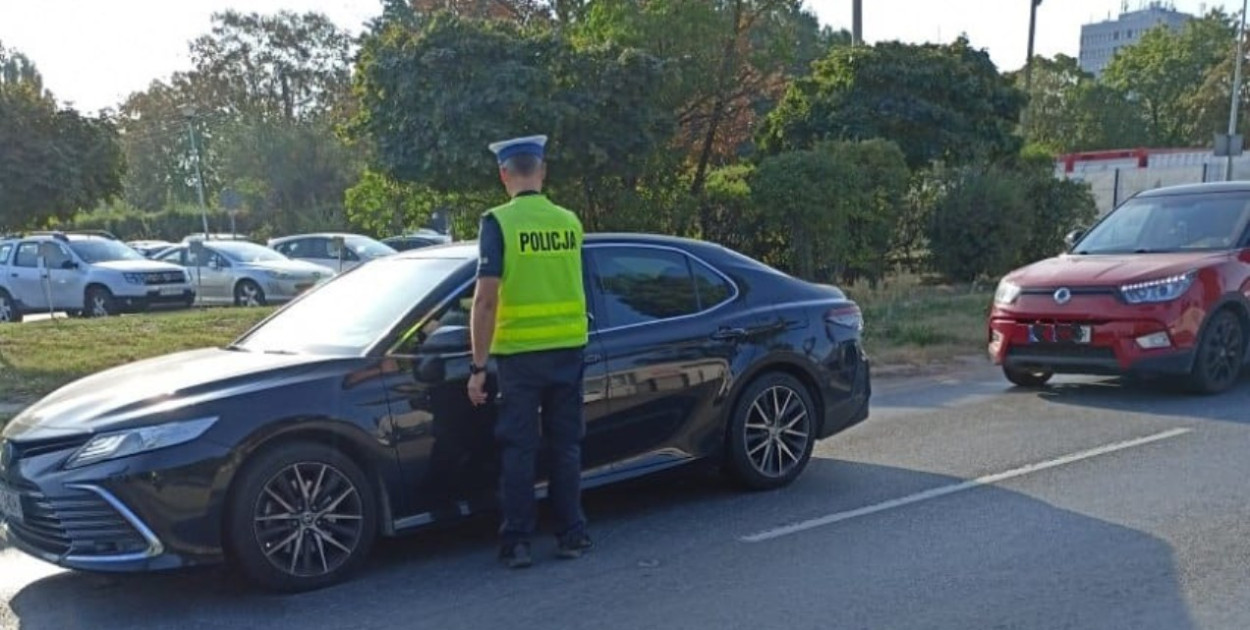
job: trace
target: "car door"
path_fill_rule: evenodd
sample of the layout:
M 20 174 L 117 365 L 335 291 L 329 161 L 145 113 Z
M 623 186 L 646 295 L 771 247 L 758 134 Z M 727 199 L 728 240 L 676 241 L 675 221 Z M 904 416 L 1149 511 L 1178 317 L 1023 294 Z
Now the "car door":
M 214 301 L 223 302 L 233 302 L 233 271 L 231 262 L 222 254 L 210 248 L 205 248 L 204 253 L 205 260 L 201 271 L 204 289 L 208 298 Z
M 47 256 L 45 260 L 46 272 L 53 306 L 55 310 L 83 308 L 87 270 L 84 262 L 78 260 L 63 243 L 45 242 L 45 252 Z
M 14 254 L 12 263 L 8 269 L 9 276 L 7 280 L 14 298 L 21 302 L 25 310 L 36 311 L 46 311 L 49 307 L 47 293 L 43 283 L 43 272 L 39 263 L 40 241 L 22 241 L 18 245 Z
M 392 426 L 405 476 L 415 482 L 413 511 L 425 518 L 461 514 L 495 505 L 500 458 L 494 436 L 495 402 L 475 408 L 467 398 L 468 367 L 472 357 L 468 339 L 469 317 L 475 282 L 469 281 L 410 334 L 393 355 L 399 365 L 388 383 L 392 414 Z M 587 364 L 583 396 L 588 431 L 587 444 L 593 440 L 593 427 L 607 414 L 606 371 L 603 362 Z M 546 482 L 548 466 L 545 455 L 539 454 L 537 483 L 541 486 Z M 497 391 L 492 363 L 487 389 Z M 593 467 L 593 462 L 584 459 L 584 468 Z M 594 356 L 594 341 L 586 354 Z
M 646 245 L 604 244 L 589 247 L 594 273 L 592 285 L 601 313 L 597 337 L 607 372 L 609 413 L 599 426 L 604 435 L 597 443 L 604 451 L 593 456 L 616 461 L 617 468 L 660 467 L 680 463 L 716 447 L 723 438 L 723 396 L 734 366 L 756 350 L 748 337 L 769 326 L 768 314 L 748 315 L 737 312 L 732 303 L 739 293 L 734 283 L 713 268 L 675 248 Z

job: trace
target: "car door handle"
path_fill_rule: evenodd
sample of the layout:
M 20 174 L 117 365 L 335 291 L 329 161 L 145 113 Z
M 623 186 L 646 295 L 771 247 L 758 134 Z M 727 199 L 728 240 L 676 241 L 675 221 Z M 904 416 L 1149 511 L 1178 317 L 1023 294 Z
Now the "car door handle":
M 594 364 L 603 360 L 602 355 L 598 354 L 585 354 L 584 357 L 584 364 Z
M 720 327 L 711 336 L 712 340 L 723 341 L 735 341 L 747 336 L 747 331 L 742 328 L 738 328 Z

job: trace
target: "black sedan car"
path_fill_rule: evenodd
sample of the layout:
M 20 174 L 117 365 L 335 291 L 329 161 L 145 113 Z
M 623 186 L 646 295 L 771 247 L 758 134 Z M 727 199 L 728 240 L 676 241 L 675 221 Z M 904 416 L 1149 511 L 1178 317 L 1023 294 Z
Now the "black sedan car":
M 283 591 L 308 590 L 341 580 L 363 561 L 375 540 L 494 507 L 498 462 L 492 437 L 493 407 L 472 407 L 466 395 L 469 361 L 468 313 L 474 287 L 477 247 L 461 243 L 403 252 L 361 266 L 312 290 L 270 316 L 228 346 L 183 352 L 123 365 L 69 384 L 25 410 L 6 427 L 0 444 L 0 536 L 26 553 L 62 566 L 87 571 L 147 571 L 231 561 L 260 586 Z M 704 242 L 646 235 L 589 235 L 585 246 L 586 283 L 592 331 L 585 357 L 584 485 L 598 486 L 701 460 L 716 460 L 747 489 L 775 488 L 790 483 L 807 466 L 815 441 L 831 436 L 867 418 L 870 394 L 869 366 L 861 344 L 861 310 L 837 288 L 801 281 L 723 247 Z

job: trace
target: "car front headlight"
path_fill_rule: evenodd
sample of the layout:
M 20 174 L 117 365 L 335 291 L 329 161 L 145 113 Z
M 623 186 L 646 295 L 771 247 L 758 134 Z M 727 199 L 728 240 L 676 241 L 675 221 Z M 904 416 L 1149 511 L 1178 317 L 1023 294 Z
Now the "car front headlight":
M 275 279 L 284 280 L 292 279 L 295 277 L 294 274 L 285 271 L 275 270 L 267 270 L 266 272 L 268 276 Z
M 124 273 L 123 276 L 126 282 L 132 284 L 145 284 L 145 274 L 139 273 Z
M 1003 280 L 999 284 L 996 290 L 994 298 L 995 303 L 1001 305 L 1009 305 L 1015 302 L 1021 293 L 1021 287 L 1009 281 Z
M 216 421 L 217 417 L 199 419 L 169 423 L 98 435 L 92 438 L 74 453 L 65 464 L 65 468 L 76 468 L 100 462 L 147 452 L 188 442 L 197 438 L 209 429 Z
M 1196 271 L 1160 279 L 1123 285 L 1119 289 L 1125 301 L 1131 304 L 1156 303 L 1171 301 L 1181 296 L 1191 287 L 1196 276 Z

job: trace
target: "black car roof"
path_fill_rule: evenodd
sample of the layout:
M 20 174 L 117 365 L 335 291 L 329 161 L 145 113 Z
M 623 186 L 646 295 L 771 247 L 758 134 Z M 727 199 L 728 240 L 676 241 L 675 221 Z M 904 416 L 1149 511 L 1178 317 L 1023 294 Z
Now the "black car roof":
M 1215 182 L 1187 184 L 1156 188 L 1140 192 L 1136 197 L 1155 197 L 1186 194 L 1205 193 L 1243 192 L 1250 193 L 1250 181 L 1232 181 L 1228 182 Z
M 585 236 L 585 244 L 630 244 L 672 247 L 697 252 L 721 248 L 720 246 L 710 242 L 681 237 L 643 233 L 590 233 Z M 401 252 L 392 256 L 402 258 L 455 258 L 472 259 L 478 256 L 477 240 L 462 241 Z

